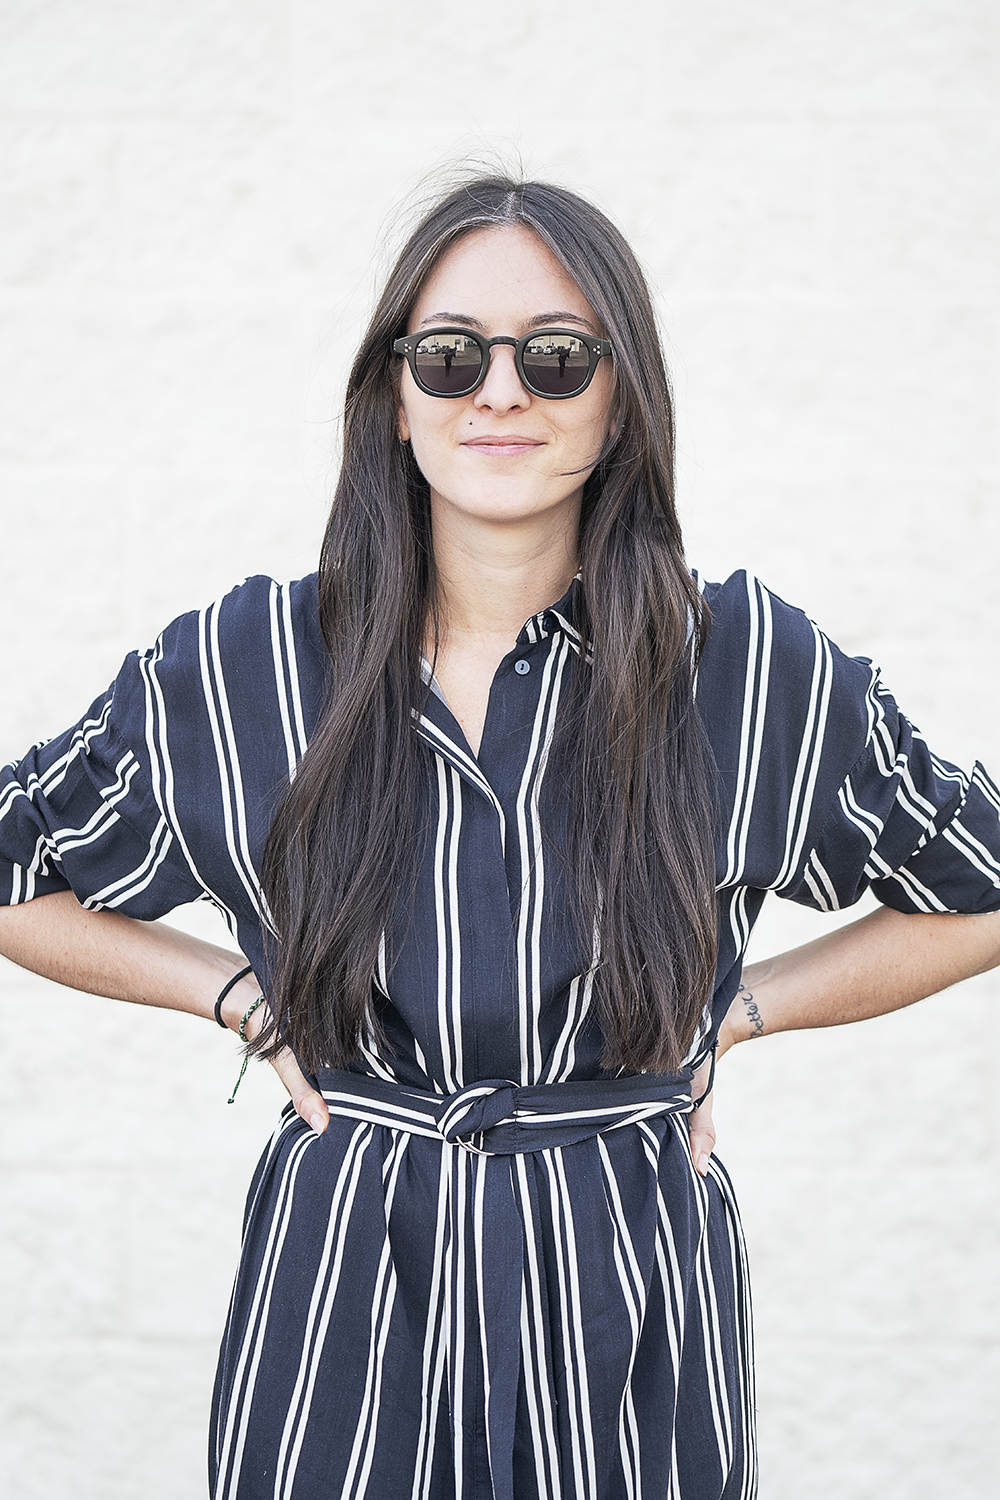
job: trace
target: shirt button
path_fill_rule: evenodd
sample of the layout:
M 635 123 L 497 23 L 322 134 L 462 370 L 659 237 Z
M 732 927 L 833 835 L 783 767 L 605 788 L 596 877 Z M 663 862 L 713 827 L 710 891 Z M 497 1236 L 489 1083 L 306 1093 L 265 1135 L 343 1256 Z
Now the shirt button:
M 520 659 L 515 662 L 514 667 L 515 672 L 520 675 L 526 675 L 530 670 L 530 663 L 524 659 Z

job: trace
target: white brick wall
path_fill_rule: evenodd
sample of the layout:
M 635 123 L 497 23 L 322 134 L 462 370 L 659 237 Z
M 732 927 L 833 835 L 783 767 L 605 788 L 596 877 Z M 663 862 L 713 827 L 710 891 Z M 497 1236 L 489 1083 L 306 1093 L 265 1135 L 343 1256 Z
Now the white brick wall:
M 816 616 L 845 647 L 878 656 L 899 698 L 944 752 L 1000 761 L 997 673 L 1000 74 L 997 7 L 982 0 L 699 0 L 535 0 L 506 13 L 451 1 L 370 0 L 361 7 L 296 0 L 10 0 L 0 16 L 0 626 L 4 643 L 0 754 L 77 718 L 129 648 L 251 570 L 290 576 L 311 568 L 329 487 L 336 395 L 370 293 L 372 253 L 392 204 L 442 158 L 497 146 L 597 197 L 632 236 L 660 291 L 679 403 L 681 488 L 693 559 L 714 576 L 745 563 Z M 720 1074 L 721 1149 L 741 1188 L 756 1283 L 765 1500 L 987 1500 L 997 1494 L 1000 1351 L 996 983 L 987 977 L 901 1015 L 838 1032 L 781 1037 L 735 1054 Z M 237 1245 L 241 1194 L 280 1095 L 260 1069 L 228 1110 L 236 1052 L 214 1029 L 61 991 L 4 967 L 0 1075 L 0 1484 L 20 1500 L 192 1500 L 203 1493 L 204 1425 L 213 1361 Z M 811 914 L 779 910 L 766 916 L 758 951 L 814 934 Z

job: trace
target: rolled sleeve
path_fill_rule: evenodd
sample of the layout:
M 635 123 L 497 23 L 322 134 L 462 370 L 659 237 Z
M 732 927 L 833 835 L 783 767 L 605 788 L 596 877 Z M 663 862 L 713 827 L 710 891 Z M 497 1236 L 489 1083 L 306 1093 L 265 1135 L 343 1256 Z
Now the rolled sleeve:
M 20 761 L 5 767 L 0 775 L 0 903 L 16 904 L 60 890 L 72 889 L 83 904 L 92 908 L 111 907 L 148 920 L 206 894 L 178 846 L 176 834 L 157 805 L 140 761 L 114 724 L 115 690 L 112 686 L 74 727 L 47 743 L 33 747 Z M 129 659 L 119 680 L 136 670 L 134 659 Z
M 819 836 L 812 845 L 795 882 L 780 894 L 827 911 L 852 904 L 869 887 L 880 902 L 903 912 L 981 913 L 1000 909 L 1000 793 L 978 761 L 971 774 L 934 754 L 920 733 L 899 710 L 891 696 L 880 685 L 872 699 L 877 710 L 864 751 L 843 782 Z

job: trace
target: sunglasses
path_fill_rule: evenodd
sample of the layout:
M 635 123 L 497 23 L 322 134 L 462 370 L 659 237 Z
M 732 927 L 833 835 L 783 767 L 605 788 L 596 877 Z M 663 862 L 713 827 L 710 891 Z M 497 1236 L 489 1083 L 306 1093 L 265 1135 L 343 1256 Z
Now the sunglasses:
M 600 359 L 611 354 L 611 342 L 558 328 L 543 328 L 517 340 L 503 335 L 489 339 L 468 330 L 443 327 L 394 340 L 393 353 L 405 356 L 418 389 L 430 395 L 453 399 L 471 394 L 483 383 L 488 372 L 491 348 L 496 344 L 512 346 L 518 376 L 523 386 L 532 394 L 547 399 L 564 399 L 581 394 L 590 384 Z

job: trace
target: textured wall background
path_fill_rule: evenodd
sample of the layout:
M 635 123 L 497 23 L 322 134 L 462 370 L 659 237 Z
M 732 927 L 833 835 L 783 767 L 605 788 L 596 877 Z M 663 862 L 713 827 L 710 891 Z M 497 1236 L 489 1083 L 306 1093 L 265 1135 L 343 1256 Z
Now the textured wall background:
M 75 720 L 133 645 L 251 571 L 291 576 L 312 568 L 336 445 L 335 400 L 372 289 L 372 258 L 390 207 L 441 159 L 496 146 L 596 197 L 631 235 L 660 292 L 680 410 L 680 482 L 693 560 L 712 576 L 744 563 L 819 619 L 844 647 L 877 656 L 900 700 L 946 754 L 1000 761 L 996 683 L 998 518 L 999 12 L 991 0 L 616 0 L 528 0 L 508 14 L 447 0 L 366 0 L 7 0 L 0 13 L 0 477 L 3 491 L 1 755 Z M 986 977 L 905 1013 L 844 1031 L 779 1037 L 727 1060 L 719 1080 L 721 1149 L 741 1186 L 756 1285 L 764 1500 L 985 1500 L 998 1494 L 1000 1343 L 996 982 Z M 236 1049 L 213 1028 L 64 992 L 4 966 L 0 1076 L 0 1486 L 19 1500 L 192 1500 L 203 1493 L 204 1429 L 213 1362 L 237 1248 L 242 1191 L 281 1096 L 260 1068 L 227 1110 Z M 766 916 L 757 951 L 814 935 L 819 918 L 781 909 Z

